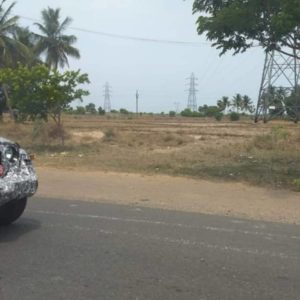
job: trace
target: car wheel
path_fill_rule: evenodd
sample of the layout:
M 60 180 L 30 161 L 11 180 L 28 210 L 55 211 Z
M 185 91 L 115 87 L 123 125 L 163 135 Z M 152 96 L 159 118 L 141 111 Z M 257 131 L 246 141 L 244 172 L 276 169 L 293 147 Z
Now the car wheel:
M 11 201 L 4 205 L 0 207 L 0 226 L 6 226 L 12 223 L 18 219 L 23 213 L 26 207 L 27 202 L 27 198 L 21 198 L 23 199 L 15 200 Z

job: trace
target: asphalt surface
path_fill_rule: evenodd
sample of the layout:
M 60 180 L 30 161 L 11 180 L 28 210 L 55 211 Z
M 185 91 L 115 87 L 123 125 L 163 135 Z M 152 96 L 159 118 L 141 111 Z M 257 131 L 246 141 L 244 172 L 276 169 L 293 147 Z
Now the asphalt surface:
M 300 299 L 300 226 L 250 221 L 223 217 L 140 208 L 133 206 L 125 206 L 41 199 L 31 199 L 25 215 L 15 224 L 7 228 L 0 228 L 0 300 L 99 299 L 195 299 L 199 300 L 222 299 L 262 299 L 295 300 Z

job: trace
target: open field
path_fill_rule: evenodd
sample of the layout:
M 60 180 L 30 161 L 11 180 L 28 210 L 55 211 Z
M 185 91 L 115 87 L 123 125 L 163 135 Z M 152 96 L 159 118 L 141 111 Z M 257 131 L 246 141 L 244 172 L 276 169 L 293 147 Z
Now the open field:
M 161 117 L 149 116 L 137 118 L 127 117 L 122 118 L 91 116 L 65 116 L 64 125 L 69 136 L 64 147 L 57 141 L 49 140 L 46 126 L 39 123 L 31 124 L 13 124 L 7 119 L 0 127 L 0 135 L 19 141 L 25 147 L 38 155 L 35 164 L 40 167 L 52 167 L 73 170 L 107 171 L 128 172 L 147 174 L 164 174 L 180 176 L 188 176 L 196 178 L 246 182 L 257 185 L 270 186 L 276 188 L 300 189 L 300 136 L 299 125 L 286 122 L 273 122 L 266 124 L 254 124 L 250 119 L 237 122 L 222 121 L 218 122 L 213 120 Z

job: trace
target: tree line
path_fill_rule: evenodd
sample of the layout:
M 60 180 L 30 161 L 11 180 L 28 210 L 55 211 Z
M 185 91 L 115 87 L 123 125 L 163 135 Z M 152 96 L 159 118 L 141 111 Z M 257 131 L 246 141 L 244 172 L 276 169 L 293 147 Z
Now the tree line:
M 187 108 L 181 112 L 181 115 L 185 117 L 212 117 L 218 120 L 222 119 L 224 115 L 229 113 L 230 118 L 234 121 L 239 120 L 241 114 L 245 115 L 248 114 L 252 115 L 255 111 L 255 107 L 250 97 L 246 95 L 242 95 L 238 93 L 231 98 L 224 96 L 217 101 L 216 105 L 211 106 L 207 105 L 200 106 L 197 111 L 193 111 Z M 174 116 L 174 112 L 170 112 L 170 116 Z

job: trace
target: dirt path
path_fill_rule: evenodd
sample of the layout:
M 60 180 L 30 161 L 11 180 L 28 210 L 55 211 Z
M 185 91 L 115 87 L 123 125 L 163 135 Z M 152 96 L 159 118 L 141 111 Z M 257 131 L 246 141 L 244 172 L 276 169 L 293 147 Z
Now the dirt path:
M 288 191 L 264 189 L 237 183 L 225 183 L 164 176 L 146 176 L 135 174 L 66 171 L 46 168 L 37 168 L 40 182 L 38 196 L 77 200 L 106 202 L 143 207 L 149 207 L 203 213 L 225 215 L 263 220 L 300 224 L 300 194 Z

